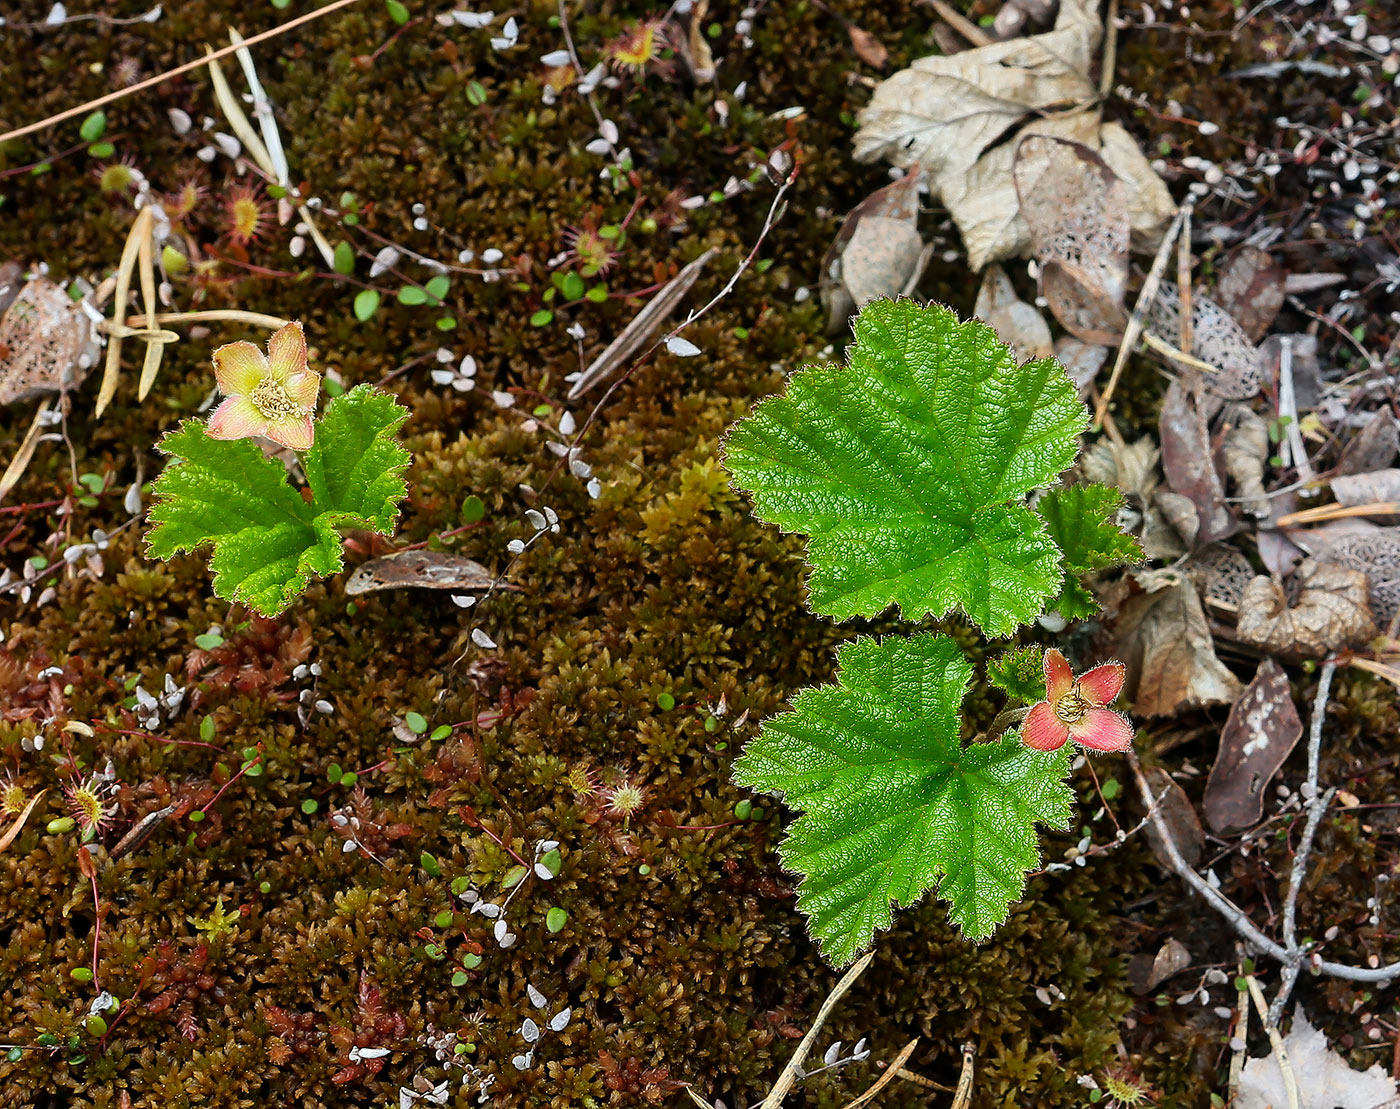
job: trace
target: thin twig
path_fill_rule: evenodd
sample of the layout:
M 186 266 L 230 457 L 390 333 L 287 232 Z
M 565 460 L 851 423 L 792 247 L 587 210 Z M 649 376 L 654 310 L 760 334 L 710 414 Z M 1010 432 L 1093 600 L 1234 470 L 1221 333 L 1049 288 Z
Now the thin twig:
M 357 2 L 357 0 L 332 0 L 331 3 L 247 39 L 123 89 L 118 90 L 80 105 L 0 135 L 0 144 L 44 129 L 52 125 L 90 112 L 109 103 L 160 84 L 170 79 L 206 65 L 211 61 L 234 53 L 241 48 L 254 45 L 280 35 L 310 21 Z

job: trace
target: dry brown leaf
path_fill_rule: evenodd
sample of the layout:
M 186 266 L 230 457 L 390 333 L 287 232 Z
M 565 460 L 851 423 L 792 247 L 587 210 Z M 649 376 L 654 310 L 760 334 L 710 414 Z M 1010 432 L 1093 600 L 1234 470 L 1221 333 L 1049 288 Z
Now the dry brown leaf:
M 1205 416 L 1180 381 L 1172 381 L 1163 400 L 1159 421 L 1163 471 L 1170 489 L 1190 499 L 1198 514 L 1198 531 L 1187 541 L 1206 543 L 1226 537 L 1236 531 L 1237 525 L 1226 503 L 1224 487 L 1216 468 Z
M 1055 351 L 1048 326 L 1038 310 L 1018 297 L 1009 277 L 999 265 L 992 265 L 985 271 L 973 314 L 994 329 L 1001 341 L 1011 347 L 1018 362 L 1050 357 Z
M 76 387 L 96 363 L 99 349 L 95 328 L 80 303 L 75 303 L 62 288 L 42 274 L 26 281 L 18 264 L 11 262 L 0 267 L 0 406 Z
M 1012 170 L 1021 214 L 1029 230 L 1034 253 L 1042 264 L 1042 289 L 1052 313 L 1075 336 L 1088 343 L 1111 344 L 1119 341 L 1128 316 L 1123 303 L 1128 269 L 1130 239 L 1129 190 L 1097 153 L 1084 144 L 1033 134 L 1019 141 Z
M 1133 957 L 1129 964 L 1127 975 L 1130 986 L 1135 994 L 1142 996 L 1191 965 L 1191 956 L 1184 944 L 1174 938 L 1169 938 L 1155 954 L 1149 951 L 1140 952 Z
M 1394 1080 L 1378 1062 L 1364 1071 L 1353 1070 L 1346 1058 L 1330 1049 L 1323 1033 L 1313 1028 L 1301 1007 L 1295 1007 L 1292 1027 L 1282 1043 L 1296 1085 L 1299 1109 L 1390 1109 L 1400 1092 Z M 1233 1103 L 1234 1109 L 1283 1109 L 1291 1104 L 1279 1062 L 1272 1055 L 1248 1060 L 1241 1073 L 1238 1093 Z
M 1384 628 L 1389 626 L 1400 609 L 1400 528 L 1373 528 L 1363 531 L 1354 531 L 1340 536 L 1318 550 L 1315 556 L 1321 561 L 1334 563 L 1367 574 L 1373 618 Z
M 1127 691 L 1136 716 L 1171 716 L 1186 708 L 1233 703 L 1243 689 L 1240 683 L 1216 656 L 1212 637 L 1196 590 L 1189 583 L 1179 582 L 1128 599 L 1122 606 L 1114 630 L 1113 653 L 1127 665 Z
M 876 69 L 882 69 L 888 64 L 888 51 L 875 35 L 852 24 L 847 24 L 847 30 L 853 49 L 861 60 Z
M 1121 447 L 1107 439 L 1100 440 L 1089 448 L 1081 458 L 1080 468 L 1087 479 L 1116 487 L 1124 494 L 1127 508 L 1120 516 L 1120 527 L 1138 538 L 1147 560 L 1164 561 L 1179 557 L 1186 552 L 1178 533 L 1165 516 L 1158 502 L 1161 493 L 1158 466 L 1160 453 L 1155 442 L 1148 436 Z M 1193 520 L 1192 531 L 1197 529 Z
M 1055 342 L 1054 356 L 1061 364 L 1082 395 L 1101 370 L 1107 359 L 1110 350 L 1107 346 L 1085 342 L 1071 336 L 1063 336 Z
M 1218 397 L 1240 400 L 1256 396 L 1263 382 L 1263 364 L 1260 353 L 1237 322 L 1217 302 L 1197 293 L 1192 298 L 1192 347 L 1189 354 L 1215 368 L 1217 372 L 1203 375 L 1204 388 Z M 1179 290 L 1174 283 L 1163 281 L 1149 311 L 1148 329 L 1174 347 L 1180 340 L 1180 313 Z
M 1204 852 L 1205 836 L 1196 812 L 1184 790 L 1163 767 L 1147 767 L 1144 772 L 1159 812 L 1167 826 L 1179 853 L 1189 866 L 1195 867 Z M 1173 869 L 1170 855 L 1165 849 L 1156 822 L 1150 822 L 1144 827 L 1150 846 L 1163 869 Z
M 1235 253 L 1223 266 L 1215 288 L 1214 299 L 1239 325 L 1251 342 L 1258 343 L 1267 333 L 1282 307 L 1285 293 L 1285 273 L 1268 252 L 1246 245 Z
M 407 588 L 421 588 L 466 592 L 490 589 L 496 578 L 482 565 L 468 558 L 447 552 L 426 550 L 410 550 L 368 560 L 357 567 L 345 585 L 345 593 L 354 596 L 388 589 Z M 513 588 L 502 584 L 499 588 Z
M 1360 431 L 1345 447 L 1337 465 L 1337 472 L 1341 475 L 1361 474 L 1385 469 L 1391 466 L 1400 452 L 1400 430 L 1392 413 L 1386 408 L 1372 414 Z
M 897 295 L 906 287 L 921 263 L 923 243 L 917 231 L 920 171 L 916 169 L 869 195 L 848 214 L 839 232 L 823 258 L 820 285 L 821 297 L 828 314 L 828 333 L 839 333 L 852 313 L 870 298 Z M 871 225 L 862 233 L 862 225 L 869 221 Z
M 1098 89 L 1090 77 L 1091 62 L 1103 35 L 1098 0 L 1063 0 L 1054 28 L 1042 34 L 988 45 L 951 55 L 921 58 L 877 86 L 867 107 L 860 112 L 854 152 L 859 162 L 884 158 L 899 166 L 921 165 L 928 174 L 931 192 L 944 204 L 962 233 L 972 269 L 981 270 L 991 262 L 1030 253 L 1029 231 L 1021 217 L 1011 172 L 1016 143 L 1010 134 L 1029 119 L 1056 111 L 1055 119 L 1037 118 L 1020 134 L 1053 134 L 1082 142 L 1101 153 L 1116 175 L 1132 188 L 1131 211 L 1134 235 L 1141 245 L 1155 242 L 1175 209 L 1168 191 L 1127 132 L 1115 123 L 1104 124 L 1097 109 L 1065 114 L 1065 110 L 1094 103 Z
M 1339 504 L 1348 507 L 1384 502 L 1400 501 L 1400 469 L 1389 468 L 1363 473 L 1340 475 L 1332 478 L 1330 482 L 1331 491 Z M 1393 524 L 1400 521 L 1395 515 L 1382 511 L 1370 517 L 1380 523 Z
M 1226 409 L 1223 422 L 1222 456 L 1225 472 L 1233 484 L 1233 494 L 1241 503 L 1241 511 L 1257 520 L 1268 519 L 1272 513 L 1272 507 L 1264 486 L 1265 465 L 1271 453 L 1267 422 L 1246 405 L 1236 404 Z
M 1262 816 L 1266 789 L 1302 735 L 1303 729 L 1284 670 L 1272 659 L 1264 659 L 1242 697 L 1233 705 L 1221 735 L 1218 754 L 1207 781 L 1203 799 L 1203 809 L 1211 829 L 1221 835 L 1252 827 Z
M 1241 641 L 1262 648 L 1279 657 L 1296 661 L 1321 658 L 1342 649 L 1369 641 L 1377 634 L 1369 601 L 1369 585 L 1366 573 L 1310 558 L 1299 567 L 1293 585 L 1295 594 L 1292 605 L 1282 584 L 1267 576 L 1256 577 L 1246 588 L 1240 602 L 1236 633 Z

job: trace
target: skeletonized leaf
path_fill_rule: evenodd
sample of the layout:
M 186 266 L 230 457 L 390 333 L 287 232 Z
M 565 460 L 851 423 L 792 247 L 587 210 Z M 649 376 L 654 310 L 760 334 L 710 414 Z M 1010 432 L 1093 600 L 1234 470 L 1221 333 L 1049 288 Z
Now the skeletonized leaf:
M 1206 390 L 1219 397 L 1238 400 L 1251 398 L 1259 392 L 1263 379 L 1263 363 L 1260 353 L 1239 324 L 1219 305 L 1208 297 L 1195 292 L 1192 297 L 1192 348 L 1188 353 L 1219 371 L 1203 375 L 1203 384 Z M 1178 346 L 1180 338 L 1180 304 L 1178 287 L 1172 282 L 1163 281 L 1150 309 L 1148 328 L 1171 345 Z
M 1316 551 L 1318 561 L 1334 563 L 1366 574 L 1369 582 L 1369 596 L 1374 618 L 1383 628 L 1388 627 L 1400 608 L 1400 528 L 1376 528 L 1342 535 Z

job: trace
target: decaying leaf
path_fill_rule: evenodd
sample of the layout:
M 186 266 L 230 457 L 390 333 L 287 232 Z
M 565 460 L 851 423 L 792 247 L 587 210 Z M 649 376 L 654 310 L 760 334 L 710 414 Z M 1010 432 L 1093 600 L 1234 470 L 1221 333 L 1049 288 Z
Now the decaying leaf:
M 1285 294 L 1285 275 L 1283 269 L 1267 252 L 1251 246 L 1245 246 L 1235 253 L 1223 266 L 1215 288 L 1214 299 L 1239 325 L 1250 341 L 1257 343 L 1265 336 L 1281 309 Z
M 1194 294 L 1192 298 L 1192 348 L 1187 353 L 1215 368 L 1218 372 L 1204 375 L 1203 384 L 1207 391 L 1219 397 L 1241 400 L 1256 396 L 1263 382 L 1263 364 L 1260 353 L 1241 327 L 1220 305 L 1206 296 Z M 1180 311 L 1179 290 L 1174 283 L 1163 281 L 1149 311 L 1148 329 L 1173 346 L 1178 346 L 1180 339 Z
M 1390 468 L 1371 472 L 1340 475 L 1332 478 L 1330 484 L 1332 492 L 1338 503 L 1348 507 L 1370 504 L 1400 501 L 1400 469 Z M 1370 517 L 1382 523 L 1391 524 L 1398 522 L 1394 514 L 1381 510 Z
M 1197 528 L 1194 536 L 1188 536 L 1188 541 L 1209 542 L 1226 537 L 1236 530 L 1237 524 L 1229 510 L 1222 481 L 1216 469 L 1205 415 L 1180 381 L 1173 381 L 1163 399 L 1159 422 L 1163 470 L 1170 488 L 1190 500 L 1197 512 Z
M 1123 301 L 1128 270 L 1130 239 L 1129 190 L 1097 153 L 1081 143 L 1034 135 L 1023 138 L 1016 149 L 1013 173 L 1022 217 L 1029 230 L 1033 251 L 1042 264 L 1042 290 L 1052 314 L 1076 337 L 1088 343 L 1108 344 L 1117 343 L 1128 320 Z
M 1109 352 L 1108 346 L 1091 343 L 1066 335 L 1055 342 L 1054 356 L 1062 365 L 1082 395 L 1106 362 Z
M 1292 603 L 1282 584 L 1267 576 L 1256 577 L 1246 588 L 1240 602 L 1236 633 L 1241 640 L 1289 660 L 1317 659 L 1341 649 L 1366 642 L 1377 634 L 1369 601 L 1369 584 L 1365 572 L 1310 558 L 1300 566 L 1292 583 L 1294 595 Z
M 1382 409 L 1373 413 L 1357 435 L 1348 442 L 1338 462 L 1337 471 L 1340 475 L 1362 474 L 1385 469 L 1391 466 L 1400 452 L 1400 428 L 1389 409 Z
M 20 265 L 9 261 L 0 267 L 0 405 L 31 399 L 47 393 L 55 393 L 76 387 L 97 362 L 99 347 L 96 331 L 82 303 L 75 303 L 62 288 L 42 274 L 26 281 Z
M 916 168 L 899 179 L 871 194 L 848 214 L 839 233 L 823 258 L 820 285 L 822 300 L 828 314 L 828 333 L 842 331 L 849 316 L 870 299 L 881 296 L 894 297 L 916 281 L 924 260 L 924 245 L 917 231 L 920 171 Z
M 1187 566 L 1187 570 L 1206 601 L 1233 611 L 1237 608 L 1244 590 L 1255 575 L 1255 571 L 1246 557 L 1236 547 L 1214 542 L 1195 552 Z
M 1322 1032 L 1312 1027 L 1301 1007 L 1296 1007 L 1290 1033 L 1282 1041 L 1297 1089 L 1299 1109 L 1385 1109 L 1400 1093 L 1395 1082 L 1378 1063 L 1364 1071 L 1355 1071 L 1345 1058 L 1330 1049 Z M 1284 1109 L 1290 1102 L 1280 1063 L 1272 1055 L 1248 1060 L 1241 1073 L 1238 1092 L 1233 1104 L 1236 1109 Z
M 1121 607 L 1114 631 L 1114 654 L 1128 666 L 1127 692 L 1137 716 L 1169 716 L 1187 708 L 1233 703 L 1243 689 L 1240 683 L 1216 656 L 1211 634 L 1196 591 L 1188 582 L 1178 582 L 1128 599 Z
M 1148 767 L 1143 772 L 1161 815 L 1180 854 L 1189 866 L 1195 866 L 1203 854 L 1205 843 L 1204 833 L 1194 808 L 1184 790 L 1163 767 Z M 1171 869 L 1170 856 L 1163 845 L 1160 834 L 1154 822 L 1149 822 L 1144 829 L 1154 854 L 1164 868 Z
M 1140 996 L 1149 992 L 1165 981 L 1191 966 L 1191 955 L 1183 943 L 1173 937 L 1168 939 L 1155 954 L 1148 952 L 1139 953 L 1131 960 L 1128 971 L 1128 978 L 1133 991 Z
M 1375 528 L 1363 531 L 1354 531 L 1338 537 L 1315 552 L 1318 560 L 1332 563 L 1367 574 L 1369 583 L 1369 597 L 1374 619 L 1384 628 L 1388 627 L 1400 609 L 1400 528 Z
M 1233 484 L 1233 494 L 1240 502 L 1242 512 L 1256 519 L 1268 519 L 1273 511 L 1264 486 L 1265 465 L 1271 452 L 1267 422 L 1247 405 L 1235 404 L 1226 409 L 1223 422 L 1222 455 L 1225 472 Z
M 886 48 L 875 35 L 853 24 L 848 23 L 846 28 L 853 48 L 862 61 L 876 69 L 883 69 L 888 62 L 888 52 Z
M 860 112 L 854 153 L 860 162 L 885 158 L 899 166 L 921 165 L 928 174 L 931 192 L 944 204 L 962 233 L 972 269 L 981 270 L 990 262 L 1030 254 L 1030 234 L 1021 216 L 1011 171 L 1018 139 L 1030 134 L 1048 134 L 1080 142 L 1099 152 L 1115 174 L 1131 188 L 1130 209 L 1134 236 L 1145 249 L 1155 242 L 1174 210 L 1170 195 L 1130 135 L 1115 123 L 1104 123 L 1099 112 L 1088 107 L 1097 99 L 1097 88 L 1088 74 L 1103 33 L 1098 0 L 1063 0 L 1054 28 L 1043 34 L 987 45 L 953 55 L 924 57 L 878 85 L 868 106 Z M 1059 112 L 1054 118 L 1037 118 L 1017 135 L 1012 133 L 1029 118 Z
M 1233 705 L 1221 735 L 1219 750 L 1204 791 L 1203 808 L 1212 830 L 1221 835 L 1254 826 L 1262 816 L 1265 792 L 1304 731 L 1283 668 L 1271 658 L 1263 661 L 1242 697 Z
M 496 578 L 482 565 L 466 557 L 440 551 L 424 550 L 409 550 L 369 560 L 358 566 L 346 583 L 345 592 L 353 596 L 389 589 L 406 588 L 422 588 L 465 592 L 491 589 Z M 502 583 L 497 588 L 519 589 Z
M 1048 325 L 1035 306 L 1019 299 L 1008 275 L 999 265 L 992 265 L 985 271 L 973 314 L 992 327 L 1002 341 L 1011 347 L 1017 361 L 1021 362 L 1052 356 L 1054 349 Z

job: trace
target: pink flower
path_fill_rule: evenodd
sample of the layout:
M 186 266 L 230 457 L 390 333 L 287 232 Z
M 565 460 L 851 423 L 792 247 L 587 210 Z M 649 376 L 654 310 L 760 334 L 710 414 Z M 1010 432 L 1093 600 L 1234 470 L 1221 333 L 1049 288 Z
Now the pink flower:
M 310 449 L 314 435 L 312 419 L 321 376 L 307 368 L 307 350 L 301 323 L 292 322 L 279 329 L 269 340 L 267 357 L 256 345 L 243 340 L 219 347 L 212 356 L 218 387 L 226 398 L 209 417 L 208 430 L 210 437 L 224 441 L 262 435 L 287 448 L 300 451 Z
M 1058 650 L 1048 649 L 1042 657 L 1048 698 L 1032 706 L 1023 725 L 1021 735 L 1026 746 L 1043 751 L 1058 750 L 1070 738 L 1084 747 L 1099 751 L 1123 751 L 1131 747 L 1135 729 L 1124 715 L 1106 708 L 1121 692 L 1125 676 L 1125 667 L 1119 662 L 1104 663 L 1075 678 L 1066 659 Z

